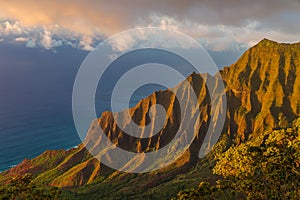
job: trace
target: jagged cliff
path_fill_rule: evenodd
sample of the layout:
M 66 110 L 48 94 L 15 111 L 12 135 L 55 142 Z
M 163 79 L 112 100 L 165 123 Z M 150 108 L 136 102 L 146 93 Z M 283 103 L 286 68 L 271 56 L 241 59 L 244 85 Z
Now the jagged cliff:
M 252 133 L 258 134 L 267 129 L 272 129 L 276 127 L 281 126 L 295 119 L 300 113 L 300 100 L 299 96 L 300 88 L 300 43 L 290 44 L 282 44 L 265 39 L 245 52 L 237 62 L 229 67 L 225 67 L 221 72 L 223 79 L 227 86 L 228 115 L 227 132 L 233 137 L 237 137 L 242 140 L 246 140 Z
M 265 39 L 245 52 L 236 63 L 220 71 L 224 81 L 227 99 L 227 106 L 225 124 L 222 132 L 234 143 L 239 143 L 250 139 L 264 132 L 286 124 L 300 115 L 300 43 L 292 44 L 282 44 Z M 103 165 L 90 155 L 83 145 L 70 150 L 49 151 L 31 160 L 25 160 L 17 166 L 1 174 L 0 180 L 7 181 L 13 174 L 22 173 L 32 173 L 37 181 L 60 187 L 74 187 L 92 183 L 115 179 L 121 182 L 124 177 L 130 177 L 134 180 L 140 179 L 147 180 L 145 184 L 141 183 L 141 188 L 153 187 L 163 180 L 168 180 L 176 175 L 191 171 L 198 161 L 198 154 L 210 121 L 211 100 L 206 85 L 208 83 L 217 86 L 216 78 L 207 75 L 203 76 L 195 73 L 187 78 L 197 95 L 200 111 L 200 129 L 195 132 L 195 139 L 187 151 L 171 165 L 157 172 L 150 173 L 146 175 L 138 175 L 121 174 Z M 172 140 L 180 122 L 180 109 L 177 100 L 171 90 L 156 92 L 141 101 L 128 111 L 137 124 L 142 125 L 153 123 L 149 119 L 149 108 L 154 104 L 161 104 L 166 110 L 167 122 L 162 130 L 153 137 L 140 139 L 130 136 L 119 129 L 114 120 L 112 112 L 104 112 L 97 121 L 111 141 L 126 150 L 134 152 L 143 152 L 154 151 L 166 145 Z M 87 144 L 96 138 L 95 132 L 92 125 L 86 139 Z M 180 83 L 175 89 L 183 95 L 189 95 L 185 85 Z M 92 144 L 97 146 L 97 141 Z

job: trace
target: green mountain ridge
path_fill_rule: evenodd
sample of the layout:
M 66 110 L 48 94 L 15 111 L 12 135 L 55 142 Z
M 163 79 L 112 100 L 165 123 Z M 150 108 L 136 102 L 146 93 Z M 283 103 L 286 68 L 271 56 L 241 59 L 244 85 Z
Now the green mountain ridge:
M 226 88 L 227 106 L 225 123 L 220 140 L 211 153 L 205 159 L 199 159 L 198 154 L 210 121 L 210 106 L 211 100 L 206 86 L 207 82 L 217 88 L 218 83 L 214 77 L 206 75 L 206 83 L 202 75 L 194 73 L 187 78 L 197 95 L 200 106 L 200 129 L 196 134 L 195 140 L 186 152 L 171 165 L 155 172 L 140 174 L 121 173 L 102 164 L 96 159 L 92 157 L 82 144 L 75 148 L 68 150 L 55 150 L 47 151 L 35 158 L 30 160 L 26 159 L 14 168 L 0 174 L 0 182 L 7 183 L 17 174 L 32 174 L 35 182 L 46 185 L 67 188 L 72 192 L 73 198 L 84 199 L 88 198 L 117 199 L 125 198 L 144 199 L 151 199 L 155 198 L 168 199 L 174 196 L 180 190 L 196 187 L 202 181 L 213 182 L 221 177 L 211 174 L 214 163 L 213 157 L 215 153 L 224 151 L 233 145 L 237 145 L 244 142 L 254 140 L 269 131 L 286 126 L 300 116 L 300 43 L 290 44 L 283 44 L 265 39 L 246 51 L 236 63 L 220 71 Z M 139 139 L 131 137 L 118 128 L 110 112 L 104 112 L 97 121 L 111 141 L 127 150 L 138 152 L 144 152 L 156 150 L 167 144 L 173 137 L 179 122 L 180 110 L 174 96 L 170 90 L 156 92 L 142 100 L 135 106 L 129 109 L 131 117 L 138 125 L 146 125 L 149 108 L 156 103 L 161 104 L 167 111 L 168 124 L 156 135 L 149 139 Z M 180 83 L 175 89 L 182 95 L 188 95 L 185 83 Z M 87 134 L 86 142 L 94 141 L 95 132 L 91 131 Z

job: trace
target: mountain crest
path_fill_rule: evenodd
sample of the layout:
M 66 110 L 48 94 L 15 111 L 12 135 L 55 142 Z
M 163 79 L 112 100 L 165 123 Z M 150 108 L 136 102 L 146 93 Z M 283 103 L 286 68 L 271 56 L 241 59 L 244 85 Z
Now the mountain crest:
M 279 127 L 284 127 L 295 119 L 300 116 L 300 43 L 290 44 L 283 44 L 265 39 L 245 52 L 237 62 L 232 65 L 221 70 L 221 74 L 226 87 L 227 107 L 225 124 L 222 132 L 224 137 L 228 138 L 228 142 L 239 143 L 254 138 L 258 135 L 262 136 L 265 131 L 270 131 Z M 53 151 L 45 152 L 43 156 L 31 160 L 27 160 L 10 170 L 1 174 L 0 181 L 7 180 L 15 173 L 33 173 L 37 180 L 41 180 L 51 185 L 63 187 L 75 187 L 89 183 L 106 176 L 127 178 L 128 174 L 123 176 L 104 166 L 92 158 L 84 146 L 80 145 L 79 147 L 68 151 Z M 128 151 L 137 152 L 147 152 L 156 150 L 167 145 L 174 136 L 180 123 L 180 108 L 171 90 L 156 92 L 142 100 L 135 106 L 129 110 L 131 119 L 141 126 L 149 121 L 148 115 L 150 107 L 154 104 L 161 104 L 167 111 L 167 118 L 165 127 L 155 136 L 148 138 L 135 138 L 123 132 L 117 125 L 111 112 L 104 112 L 97 122 L 99 123 L 107 137 L 117 145 Z M 206 86 L 208 84 L 214 84 L 214 77 L 193 73 L 187 79 L 197 95 L 200 107 L 200 128 L 190 148 L 171 166 L 158 172 L 158 180 L 161 175 L 172 177 L 188 169 L 192 169 L 199 160 L 198 154 L 210 121 L 212 99 Z M 94 145 L 93 141 L 98 141 L 99 137 L 94 129 L 90 129 L 86 141 Z M 180 83 L 175 89 L 182 95 L 189 95 L 189 91 L 184 83 Z M 192 114 L 187 109 L 185 113 Z M 43 157 L 49 157 L 46 161 Z M 149 184 L 144 186 L 148 188 Z
M 277 42 L 266 38 L 262 39 L 257 45 L 254 46 L 261 46 L 268 47 L 277 46 L 281 44 Z
M 268 50 L 273 50 L 269 48 L 279 47 L 278 48 L 288 47 L 292 48 L 298 46 L 298 47 L 300 46 L 300 42 L 296 43 L 282 43 L 278 42 L 265 38 L 263 39 L 254 46 L 251 48 L 249 49 L 260 47 L 266 47 L 270 49 Z

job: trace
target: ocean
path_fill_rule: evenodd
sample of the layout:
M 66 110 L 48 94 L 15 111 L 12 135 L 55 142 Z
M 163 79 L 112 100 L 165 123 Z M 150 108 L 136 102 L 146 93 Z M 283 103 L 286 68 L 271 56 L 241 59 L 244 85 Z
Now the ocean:
M 49 149 L 68 149 L 78 145 L 81 141 L 77 133 L 73 122 L 72 109 L 72 94 L 73 84 L 78 70 L 82 62 L 89 52 L 76 49 L 63 47 L 56 49 L 56 52 L 34 48 L 27 48 L 20 45 L 4 44 L 0 44 L 0 171 L 4 171 L 18 164 L 25 158 L 33 158 Z M 141 99 L 149 95 L 156 90 L 166 89 L 164 87 L 154 84 L 150 84 L 138 89 L 131 98 L 130 105 L 133 106 Z M 104 110 L 110 110 L 110 105 L 108 101 L 110 96 L 102 96 L 107 93 L 97 91 L 96 98 L 96 105 L 98 117 Z M 111 74 L 118 77 L 126 66 L 122 67 L 120 63 L 116 62 L 111 73 L 107 75 L 104 81 L 115 81 L 111 78 Z M 126 65 L 129 66 L 132 64 L 127 58 Z M 105 90 L 110 90 L 111 84 L 108 82 L 108 86 Z M 176 60 L 172 63 L 179 63 Z M 179 62 L 180 65 L 184 64 Z
M 60 49 L 60 52 L 56 52 L 37 49 L 32 49 L 14 45 L 6 44 L 1 44 L 0 47 L 0 171 L 3 171 L 19 163 L 25 158 L 33 158 L 48 149 L 67 149 L 79 144 L 80 140 L 77 134 L 73 123 L 71 106 L 72 88 L 76 73 L 87 52 L 70 49 Z
M 72 90 L 77 71 L 89 52 L 69 47 L 60 47 L 55 49 L 55 51 L 36 48 L 27 48 L 22 44 L 0 42 L 0 171 L 4 171 L 18 164 L 25 158 L 32 158 L 40 154 L 49 149 L 68 149 L 77 146 L 81 141 L 78 135 L 73 122 L 72 107 Z M 194 71 L 185 60 L 161 51 L 147 50 L 146 52 L 140 51 L 121 57 L 117 61 L 113 62 L 100 80 L 96 95 L 96 103 L 95 108 L 99 117 L 103 111 L 110 110 L 110 98 L 113 87 L 117 80 L 125 73 L 134 66 L 138 66 L 147 63 L 153 63 L 157 62 L 171 67 L 177 70 L 186 77 Z M 138 101 L 156 91 L 166 89 L 165 87 L 155 84 L 148 84 L 138 89 L 131 98 L 130 102 L 130 106 L 135 105 Z M 120 101 L 120 109 L 126 104 Z M 172 81 L 172 77 L 165 76 Z

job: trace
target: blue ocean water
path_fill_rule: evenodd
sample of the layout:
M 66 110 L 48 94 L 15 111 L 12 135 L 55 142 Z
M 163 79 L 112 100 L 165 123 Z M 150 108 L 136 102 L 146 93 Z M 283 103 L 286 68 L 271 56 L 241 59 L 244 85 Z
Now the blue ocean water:
M 1 42 L 0 45 L 0 171 L 3 171 L 19 163 L 25 158 L 32 158 L 40 154 L 49 149 L 68 149 L 78 145 L 81 141 L 78 135 L 73 122 L 72 107 L 72 90 L 77 71 L 89 52 L 69 47 L 61 47 L 54 50 L 45 50 L 37 48 L 27 48 L 23 45 L 19 45 Z M 165 52 L 148 49 L 144 51 L 138 51 L 132 54 L 129 54 L 113 62 L 99 82 L 100 89 L 97 89 L 95 105 L 98 117 L 104 110 L 110 110 L 110 100 L 111 92 L 118 79 L 132 67 L 141 65 L 147 63 L 160 63 L 171 67 L 179 71 L 182 75 L 187 76 L 193 72 L 193 70 L 187 61 L 177 56 L 170 55 Z M 166 88 L 155 84 L 149 84 L 138 89 L 131 98 L 130 106 L 135 105 L 138 101 L 156 91 Z M 125 102 L 120 102 L 120 109 Z
M 1 44 L 0 47 L 0 172 L 21 162 L 25 158 L 31 158 L 36 156 L 48 149 L 66 149 L 78 145 L 80 141 L 73 124 L 71 108 L 71 102 L 73 82 L 77 71 L 87 52 L 69 49 L 60 49 L 60 52 L 45 51 L 38 49 L 33 49 L 7 44 Z
M 0 171 L 3 171 L 19 163 L 25 158 L 32 158 L 40 154 L 49 149 L 67 149 L 77 145 L 81 142 L 74 126 L 72 112 L 72 94 L 73 84 L 78 70 L 82 62 L 88 54 L 88 52 L 64 47 L 56 49 L 56 51 L 27 48 L 19 45 L 5 44 L 0 44 Z M 115 62 L 113 69 L 107 74 L 103 85 L 107 85 L 103 92 L 97 92 L 96 99 L 96 103 L 97 113 L 100 115 L 102 111 L 110 109 L 108 101 L 110 93 L 106 96 L 104 95 L 106 90 L 110 90 L 111 84 L 116 81 L 111 76 L 119 77 L 120 73 L 126 72 L 125 68 L 136 64 L 140 64 L 148 60 L 142 57 L 138 60 L 133 57 L 125 58 L 124 62 Z M 136 104 L 139 100 L 147 96 L 156 90 L 165 89 L 164 87 L 156 85 L 148 85 L 134 93 L 130 103 L 132 105 Z M 186 64 L 182 61 L 177 60 L 171 61 L 166 60 L 167 64 L 171 65 L 176 63 L 177 67 Z M 153 59 L 157 54 L 161 60 L 160 52 L 150 54 Z

